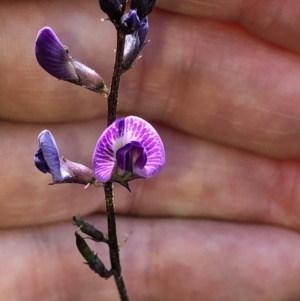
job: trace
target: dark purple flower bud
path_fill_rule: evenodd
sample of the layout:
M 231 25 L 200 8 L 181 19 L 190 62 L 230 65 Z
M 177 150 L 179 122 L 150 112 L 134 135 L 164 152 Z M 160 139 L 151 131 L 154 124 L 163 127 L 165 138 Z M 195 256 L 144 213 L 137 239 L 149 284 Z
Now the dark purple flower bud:
M 45 130 L 40 133 L 38 137 L 39 145 L 39 149 L 36 153 L 34 157 L 34 161 L 35 165 L 41 172 L 46 173 L 50 173 L 52 176 L 53 184 L 66 183 L 75 183 L 87 185 L 88 184 L 95 184 L 95 179 L 92 170 L 85 166 L 81 164 L 70 161 L 61 156 L 60 155 L 55 141 L 50 131 Z
M 99 0 L 99 4 L 102 11 L 107 14 L 112 23 L 114 23 L 117 27 L 119 24 L 122 16 L 123 16 L 126 6 L 126 0 Z
M 140 20 L 136 12 L 136 10 L 130 10 L 128 13 L 123 16 L 121 22 L 120 27 L 123 33 L 126 34 L 131 34 L 138 30 L 140 26 Z
M 132 68 L 133 64 L 138 57 L 143 48 L 148 42 L 144 42 L 147 34 L 148 32 L 149 25 L 148 24 L 148 19 L 146 16 L 140 23 L 139 30 L 130 35 L 126 35 L 125 41 L 124 54 L 122 67 L 124 73 Z
M 138 31 L 134 33 L 129 35 L 126 35 L 125 40 L 124 53 L 122 65 L 123 72 L 125 72 L 131 69 L 140 52 L 140 41 L 138 35 Z
M 153 9 L 156 2 L 156 0 L 132 0 L 131 3 L 130 8 L 132 9 L 136 9 L 137 11 L 137 13 L 140 19 L 142 19 L 148 15 L 149 14 L 150 14 Z
M 140 25 L 138 32 L 138 34 L 140 42 L 141 47 L 140 50 L 141 52 L 141 50 L 147 42 L 145 42 L 145 39 L 148 32 L 149 27 L 148 18 L 149 17 L 145 17 L 145 18 L 141 20 Z
M 102 183 L 113 181 L 117 182 L 128 188 L 127 182 L 139 178 L 147 179 L 157 175 L 164 165 L 165 161 L 165 150 L 161 138 L 153 127 L 148 122 L 138 117 L 131 116 L 118 119 L 105 130 L 97 142 L 93 157 L 94 174 L 96 179 Z
M 109 92 L 104 83 L 103 79 L 93 70 L 77 61 L 70 56 L 68 48 L 62 44 L 51 28 L 45 27 L 39 31 L 36 41 L 35 50 L 36 57 L 38 62 L 43 69 L 56 78 L 81 86 L 98 93 L 107 96 Z

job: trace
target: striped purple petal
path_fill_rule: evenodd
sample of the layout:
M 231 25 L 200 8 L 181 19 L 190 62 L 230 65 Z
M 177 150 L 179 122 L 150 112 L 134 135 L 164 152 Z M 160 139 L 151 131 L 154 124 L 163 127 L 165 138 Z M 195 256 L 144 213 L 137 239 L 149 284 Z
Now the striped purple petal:
M 97 142 L 93 157 L 94 175 L 99 182 L 105 183 L 109 181 L 124 182 L 132 180 L 136 178 L 150 178 L 156 175 L 162 168 L 165 162 L 165 153 L 162 141 L 155 129 L 147 121 L 135 116 L 129 116 L 129 117 L 117 119 L 114 123 L 107 128 L 105 130 Z M 128 164 L 129 158 L 133 164 Z

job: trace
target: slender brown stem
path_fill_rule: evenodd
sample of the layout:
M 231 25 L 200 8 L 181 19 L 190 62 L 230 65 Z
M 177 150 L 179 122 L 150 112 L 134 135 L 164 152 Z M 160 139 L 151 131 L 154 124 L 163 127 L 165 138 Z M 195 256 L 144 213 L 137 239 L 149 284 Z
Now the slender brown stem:
M 107 126 L 108 126 L 113 123 L 116 119 L 117 108 L 118 98 L 118 94 L 121 76 L 122 74 L 122 68 L 123 56 L 125 41 L 125 35 L 118 30 L 117 33 L 117 47 L 116 52 L 114 69 L 112 79 L 109 97 L 108 98 L 107 120 Z
M 124 281 L 122 275 L 121 267 L 120 263 L 119 254 L 119 250 L 117 238 L 116 228 L 115 215 L 113 195 L 113 184 L 110 182 L 105 184 L 104 188 L 106 200 L 107 217 L 108 225 L 108 230 L 109 246 L 111 266 L 114 271 L 114 276 L 117 287 L 119 292 L 120 298 L 123 301 L 129 301 Z
M 104 185 L 104 190 L 105 194 L 107 215 L 109 247 L 111 265 L 114 272 L 114 276 L 121 300 L 122 301 L 129 301 L 124 281 L 122 275 L 119 254 L 119 249 L 117 237 L 116 226 L 114 203 L 113 185 L 110 181 Z M 118 97 L 118 93 L 122 71 L 123 54 L 124 50 L 125 40 L 125 35 L 118 31 L 117 32 L 117 45 L 115 63 L 110 92 L 108 99 L 107 122 L 107 127 L 111 124 L 116 120 L 117 108 Z

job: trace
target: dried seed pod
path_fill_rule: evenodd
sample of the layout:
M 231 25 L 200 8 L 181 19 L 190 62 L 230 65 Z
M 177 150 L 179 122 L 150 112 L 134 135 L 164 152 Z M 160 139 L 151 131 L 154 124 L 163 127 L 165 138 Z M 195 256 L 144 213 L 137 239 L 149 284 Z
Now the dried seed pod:
M 90 236 L 90 238 L 96 242 L 104 242 L 108 244 L 108 240 L 107 239 L 102 232 L 97 229 L 91 224 L 82 219 L 80 216 L 73 216 L 73 220 L 76 226 L 78 226 L 83 233 L 89 236 Z
M 76 240 L 76 244 L 78 249 L 81 254 L 85 259 L 87 261 L 86 263 L 90 268 L 91 269 L 101 277 L 107 279 L 113 275 L 114 274 L 114 270 L 113 269 L 109 270 L 107 270 L 102 262 L 96 254 L 90 248 L 82 237 L 76 232 L 75 231 Z

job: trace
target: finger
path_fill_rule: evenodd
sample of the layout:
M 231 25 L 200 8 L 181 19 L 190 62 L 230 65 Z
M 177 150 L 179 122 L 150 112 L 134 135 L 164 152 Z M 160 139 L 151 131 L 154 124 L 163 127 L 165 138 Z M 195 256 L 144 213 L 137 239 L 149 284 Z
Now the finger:
M 121 250 L 121 259 L 125 281 L 130 298 L 137 300 L 145 299 L 161 301 L 193 299 L 200 300 L 228 300 L 263 301 L 284 300 L 295 301 L 299 299 L 300 262 L 298 252 L 300 245 L 299 235 L 280 228 L 221 223 L 221 222 L 157 219 L 147 220 L 118 218 L 119 239 L 127 232 L 132 232 L 127 243 Z M 1 274 L 5 276 L 0 284 L 3 298 L 7 300 L 21 300 L 51 299 L 83 301 L 97 297 L 104 301 L 114 300 L 118 299 L 116 287 L 112 279 L 106 281 L 100 278 L 82 264 L 83 259 L 75 247 L 74 228 L 69 225 L 62 224 L 54 226 L 1 232 Z M 86 241 L 109 269 L 107 246 Z M 90 219 L 98 227 L 105 228 L 105 218 L 97 217 Z
M 282 158 L 298 158 L 300 151 L 300 113 L 298 102 L 300 92 L 298 83 L 300 79 L 300 60 L 296 55 L 264 43 L 232 25 L 213 23 L 170 14 L 157 13 L 152 16 L 151 27 L 153 42 L 146 47 L 142 58 L 134 70 L 124 77 L 120 95 L 120 110 L 126 114 L 134 114 L 149 119 L 156 120 L 195 136 L 270 156 Z M 19 68 L 15 66 L 14 60 L 7 59 L 1 63 L 6 75 L 0 97 L 2 118 L 25 121 L 54 122 L 86 120 L 106 113 L 105 102 L 93 93 L 65 83 L 58 83 L 37 66 L 32 49 L 36 33 L 44 24 L 39 17 L 35 19 L 40 21 L 32 24 L 31 37 L 27 36 L 20 42 L 24 55 L 29 58 L 23 66 L 23 59 Z M 72 48 L 79 49 L 78 60 L 83 54 L 87 55 L 87 62 L 95 61 L 94 51 L 89 52 L 85 47 L 95 50 L 101 44 L 99 63 L 106 70 L 107 62 L 106 53 L 112 53 L 114 33 L 109 31 L 97 41 L 89 28 L 98 28 L 99 19 L 95 17 L 95 7 L 91 3 L 78 12 L 84 24 L 75 23 L 66 36 L 66 43 Z M 69 44 L 71 32 L 81 41 L 90 41 L 88 46 Z M 20 86 L 13 85 L 12 78 L 23 78 Z M 61 8 L 47 2 L 47 5 L 53 5 L 53 9 L 44 10 L 56 13 Z M 11 6 L 8 4 L 4 15 L 8 17 Z M 28 73 L 32 67 L 37 72 L 28 77 Z M 78 8 L 79 2 L 73 2 L 72 9 Z M 14 29 L 9 27 L 10 21 L 6 21 L 9 32 Z M 55 21 L 57 28 L 64 25 Z M 29 10 L 33 19 L 35 10 Z M 66 20 L 53 17 L 48 20 Z M 153 56 L 153 48 L 158 50 Z M 8 59 L 13 55 L 8 53 Z
M 299 144 L 300 112 L 298 104 L 299 86 L 296 82 L 300 79 L 300 59 L 295 55 L 263 43 L 246 34 L 234 26 L 226 24 L 220 24 L 191 20 L 185 20 L 185 24 L 179 24 L 177 28 L 168 32 L 167 36 L 171 37 L 167 43 L 164 35 L 155 38 L 155 48 L 164 50 L 157 55 L 147 56 L 143 63 L 147 66 L 153 64 L 149 69 L 141 68 L 145 75 L 145 80 L 137 82 L 141 90 L 134 89 L 136 102 L 132 111 L 149 119 L 154 119 L 194 136 L 269 156 L 281 158 L 299 158 L 300 148 Z M 186 26 L 189 34 L 179 42 L 176 33 Z M 159 27 L 162 33 L 168 29 L 168 21 L 162 18 Z M 131 110 L 128 102 L 121 101 L 121 110 Z
M 299 1 L 295 0 L 290 0 L 260 1 L 250 0 L 242 1 L 238 0 L 230 1 L 225 3 L 221 1 L 212 0 L 181 1 L 163 0 L 158 2 L 157 7 L 170 11 L 183 14 L 215 20 L 237 22 L 246 29 L 258 36 L 276 45 L 298 52 L 300 51 L 300 40 L 298 30 L 300 23 L 299 19 L 300 7 Z
M 292 160 L 279 160 L 269 159 L 200 140 L 163 127 L 155 126 L 163 139 L 166 150 L 166 164 L 160 175 L 148 180 L 138 180 L 130 182 L 132 194 L 118 184 L 115 185 L 116 191 L 115 196 L 117 213 L 138 216 L 170 216 L 214 218 L 247 222 L 268 223 L 289 227 L 300 230 L 299 163 Z M 49 186 L 51 175 L 40 173 L 33 164 L 33 156 L 38 146 L 36 136 L 46 127 L 39 125 L 25 126 L 1 123 L 0 132 L 2 139 L 0 146 L 0 161 L 2 176 L 0 184 L 0 198 L 1 202 L 0 223 L 1 227 L 13 227 L 48 223 L 61 220 L 69 220 L 74 215 L 82 215 L 97 211 L 105 212 L 104 192 L 101 188 L 90 187 L 84 190 L 82 185 L 69 184 Z M 62 126 L 58 125 L 47 127 L 53 133 L 61 154 L 68 159 L 84 164 L 91 168 L 91 159 L 95 144 L 106 122 L 104 118 L 100 121 L 95 121 Z

